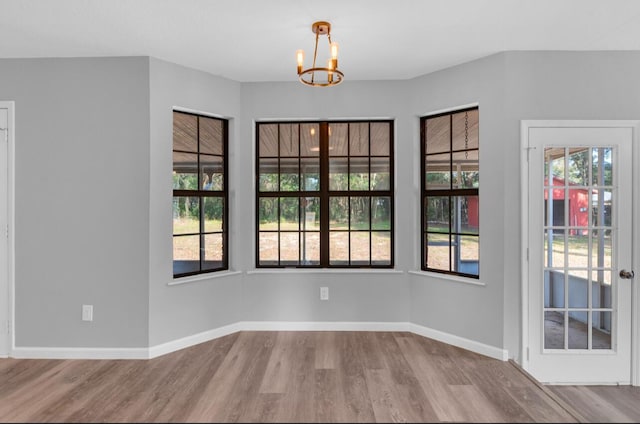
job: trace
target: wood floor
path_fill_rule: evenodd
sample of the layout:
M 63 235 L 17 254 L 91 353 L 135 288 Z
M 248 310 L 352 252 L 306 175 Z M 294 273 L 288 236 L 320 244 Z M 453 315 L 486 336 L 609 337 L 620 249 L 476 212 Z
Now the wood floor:
M 441 422 L 576 422 L 580 420 L 598 422 L 638 421 L 640 393 L 636 387 L 612 388 L 624 390 L 627 396 L 620 407 L 612 403 L 617 397 L 594 388 L 550 387 L 536 384 L 512 363 L 492 359 L 410 333 L 368 332 L 240 332 L 151 360 L 34 360 L 0 359 L 0 422 Z

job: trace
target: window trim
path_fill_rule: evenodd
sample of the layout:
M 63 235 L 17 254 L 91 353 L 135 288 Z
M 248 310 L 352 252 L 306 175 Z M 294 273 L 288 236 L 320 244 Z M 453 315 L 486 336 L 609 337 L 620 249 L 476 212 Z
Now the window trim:
M 480 188 L 464 188 L 456 189 L 452 188 L 448 189 L 427 190 L 426 185 L 426 145 L 425 120 L 446 116 L 450 116 L 452 120 L 454 114 L 478 110 L 478 149 L 453 150 L 453 133 L 452 122 L 450 125 L 450 131 L 449 150 L 445 152 L 438 152 L 438 154 L 447 153 L 451 156 L 450 161 L 453 161 L 453 153 L 474 150 L 478 150 L 478 168 L 480 159 L 479 156 L 480 147 L 479 138 L 479 104 L 470 105 L 458 108 L 453 108 L 438 112 L 426 115 L 420 117 L 420 178 L 421 182 L 420 199 L 420 263 L 421 271 L 424 272 L 443 274 L 452 277 L 476 280 L 480 280 L 480 252 L 478 251 L 478 275 L 455 271 L 430 268 L 427 266 L 426 247 L 428 232 L 425 225 L 425 201 L 427 197 L 436 195 L 449 197 L 474 195 L 478 197 L 478 207 Z M 453 233 L 451 227 L 451 221 L 449 222 L 449 233 L 439 233 L 449 235 L 449 256 L 451 259 L 451 236 L 458 233 Z M 480 227 L 478 227 L 478 235 L 470 235 L 478 238 L 478 250 L 480 247 Z M 449 172 L 453 172 L 451 167 Z
M 192 271 L 177 274 L 172 272 L 173 278 L 172 282 L 176 284 L 194 277 L 224 271 L 229 271 L 229 149 L 229 119 L 215 115 L 179 108 L 172 108 L 172 130 L 175 126 L 174 117 L 176 113 L 193 116 L 197 118 L 196 132 L 197 152 L 189 152 L 174 149 L 172 144 L 172 169 L 173 165 L 173 152 L 197 154 L 198 190 L 172 189 L 172 201 L 177 197 L 198 197 L 200 204 L 200 212 L 199 233 L 193 233 L 176 235 L 172 230 L 172 244 L 176 236 L 183 236 L 196 235 L 200 237 L 200 267 L 202 269 L 204 236 L 208 234 L 222 234 L 222 266 L 218 268 Z M 200 138 L 200 118 L 212 119 L 222 122 L 222 147 L 224 153 L 220 156 L 215 154 L 201 153 Z M 223 160 L 223 189 L 214 191 L 201 189 L 202 184 L 200 172 L 200 165 L 201 155 L 219 157 Z M 202 216 L 204 212 L 203 202 L 204 198 L 222 198 L 224 203 L 221 232 L 205 232 Z M 172 252 L 172 267 L 175 260 Z
M 357 118 L 353 119 L 317 120 L 265 120 L 255 121 L 255 152 L 254 157 L 255 217 L 254 243 L 255 247 L 254 262 L 255 270 L 259 271 L 272 269 L 277 270 L 290 269 L 327 270 L 331 269 L 338 270 L 384 270 L 395 269 L 395 120 L 390 118 Z M 310 197 L 318 197 L 320 204 L 320 214 L 319 231 L 320 242 L 319 250 L 320 260 L 318 264 L 309 265 L 267 264 L 260 264 L 260 224 L 259 209 L 260 199 L 270 197 L 274 198 L 289 197 L 297 198 Z M 390 197 L 390 227 L 388 231 L 390 235 L 390 264 L 372 264 L 372 254 L 371 235 L 369 242 L 369 265 L 330 264 L 330 249 L 329 198 L 334 197 Z M 260 191 L 260 125 L 292 125 L 319 124 L 319 151 L 318 155 L 319 173 L 319 189 L 315 191 L 302 190 L 296 191 L 279 191 Z M 389 123 L 389 156 L 371 156 L 371 140 L 369 135 L 369 152 L 367 156 L 356 156 L 369 159 L 369 175 L 371 171 L 371 159 L 378 157 L 389 157 L 389 190 L 329 190 L 329 124 L 356 124 L 358 123 Z M 279 153 L 280 143 L 278 136 L 278 161 L 282 158 Z M 298 137 L 298 152 L 300 152 L 301 137 Z M 363 230 L 370 234 L 375 231 L 369 226 L 369 230 Z M 299 162 L 303 156 L 297 156 Z M 347 160 L 351 157 L 347 152 Z M 346 144 L 349 146 L 349 137 Z

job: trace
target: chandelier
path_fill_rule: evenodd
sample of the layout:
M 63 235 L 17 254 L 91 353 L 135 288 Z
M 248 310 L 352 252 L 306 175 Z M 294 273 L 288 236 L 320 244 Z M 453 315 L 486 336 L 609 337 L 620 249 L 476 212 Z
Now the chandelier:
M 304 61 L 304 50 L 297 50 L 296 54 L 297 58 L 297 73 L 300 81 L 306 85 L 313 86 L 326 87 L 336 85 L 342 82 L 344 78 L 344 74 L 338 69 L 338 44 L 331 41 L 331 37 L 330 33 L 331 27 L 330 23 L 323 21 L 319 21 L 312 24 L 312 31 L 316 34 L 315 41 L 315 46 L 313 58 L 313 63 L 311 68 L 303 69 Z M 329 43 L 330 58 L 327 60 L 326 67 L 317 66 L 318 43 L 320 35 L 326 35 Z

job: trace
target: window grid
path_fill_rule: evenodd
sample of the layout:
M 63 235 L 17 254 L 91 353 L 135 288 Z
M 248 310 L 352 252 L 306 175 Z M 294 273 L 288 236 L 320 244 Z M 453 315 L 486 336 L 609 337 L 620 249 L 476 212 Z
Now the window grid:
M 174 111 L 174 146 L 173 150 L 174 182 L 173 194 L 174 222 L 173 240 L 174 246 L 173 274 L 175 278 L 224 270 L 228 269 L 228 165 L 227 161 L 228 141 L 228 121 L 188 112 Z M 175 175 L 182 169 L 188 169 L 191 163 L 182 164 L 176 161 L 176 154 L 195 156 L 195 182 L 195 187 L 176 187 Z M 204 135 L 201 135 L 202 121 L 215 122 L 220 126 L 220 152 L 206 151 L 202 148 Z M 176 231 L 176 219 L 180 219 L 182 214 L 194 216 L 189 210 L 193 201 L 188 199 L 194 199 L 197 203 L 197 231 Z M 180 131 L 185 124 L 180 121 L 185 119 L 195 120 L 194 149 L 176 147 L 181 141 Z M 220 222 L 220 229 L 206 229 L 207 208 L 216 207 L 215 202 L 207 201 L 217 199 Z M 198 255 L 193 254 L 194 247 L 192 242 L 190 257 L 181 258 L 179 245 L 188 243 L 188 238 L 197 238 Z M 218 236 L 220 247 L 213 245 L 212 236 Z M 205 172 L 208 168 L 213 170 L 209 182 L 209 174 Z M 181 206 L 181 199 L 184 199 L 185 211 Z M 213 253 L 214 258 L 207 258 L 208 253 Z M 214 177 L 220 180 L 214 185 Z M 194 173 L 186 171 L 186 175 Z M 218 168 L 216 173 L 216 163 Z
M 421 125 L 421 185 L 422 189 L 421 216 L 422 239 L 421 248 L 421 266 L 422 270 L 456 275 L 479 279 L 479 252 L 474 256 L 478 268 L 465 271 L 460 269 L 463 262 L 462 239 L 468 240 L 479 250 L 479 225 L 475 230 L 467 231 L 461 231 L 462 225 L 461 218 L 453 214 L 461 214 L 460 209 L 462 205 L 458 199 L 466 198 L 467 204 L 467 217 L 469 214 L 469 200 L 474 199 L 475 215 L 479 217 L 477 210 L 479 203 L 479 194 L 478 183 L 473 187 L 454 187 L 454 182 L 460 183 L 463 178 L 461 165 L 456 165 L 454 159 L 457 154 L 464 154 L 466 160 L 469 155 L 476 156 L 476 173 L 479 156 L 479 146 L 470 148 L 466 147 L 467 129 L 465 124 L 465 148 L 454 148 L 454 116 L 464 113 L 465 117 L 471 112 L 477 113 L 478 107 L 473 107 L 445 113 L 422 117 L 420 121 Z M 442 120 L 448 118 L 448 145 L 446 150 L 439 148 L 429 152 L 427 148 L 429 141 L 427 134 L 428 124 L 437 118 Z M 429 159 L 448 155 L 448 166 L 440 173 L 446 176 L 448 182 L 444 185 L 427 184 Z M 439 198 L 445 199 L 446 230 L 431 227 L 427 218 L 430 200 L 437 202 Z M 429 250 L 435 257 L 437 250 L 441 246 L 447 250 L 446 258 L 447 266 L 429 266 Z
M 391 192 L 393 185 L 393 127 L 391 121 L 330 121 L 310 122 L 301 122 L 257 123 L 256 196 L 257 209 L 256 214 L 256 267 L 283 267 L 287 266 L 332 268 L 351 267 L 393 267 L 393 196 Z M 266 245 L 266 240 L 260 236 L 268 232 L 261 222 L 261 200 L 268 198 L 284 198 L 282 197 L 315 198 L 319 201 L 314 212 L 319 213 L 319 219 L 314 230 L 310 231 L 301 228 L 306 219 L 306 211 L 299 201 L 298 228 L 299 235 L 298 260 L 282 263 L 282 253 L 281 234 L 286 231 L 281 228 L 282 216 L 280 207 L 277 215 L 278 249 L 277 261 L 274 255 L 261 257 L 262 252 Z M 280 136 L 283 126 L 296 125 L 298 132 L 298 179 L 299 183 L 297 191 L 282 191 L 282 186 L 278 182 L 278 190 L 266 190 L 266 185 L 261 183 L 261 179 L 268 173 L 265 159 L 272 157 L 262 151 L 263 144 L 260 137 L 267 132 L 261 130 L 263 125 L 277 125 L 278 151 L 278 162 L 277 177 L 279 182 L 284 171 L 280 165 L 283 156 L 280 147 Z M 378 155 L 373 157 L 388 159 L 388 190 L 372 190 L 371 147 L 371 123 L 382 123 L 388 126 L 388 156 Z M 368 155 L 351 156 L 351 131 L 347 130 L 347 147 L 346 156 L 342 154 L 333 156 L 329 152 L 331 125 L 350 125 L 355 123 L 366 126 L 368 132 L 367 141 Z M 356 190 L 352 188 L 351 173 L 352 168 L 350 158 L 366 158 L 368 183 L 366 189 Z M 374 230 L 371 211 L 373 198 L 387 198 L 388 218 L 389 224 L 387 229 Z M 330 223 L 330 204 L 334 198 L 347 197 L 346 228 L 335 229 Z M 351 198 L 367 198 L 367 229 L 351 229 L 352 214 Z M 330 189 L 330 159 L 346 159 L 346 189 Z M 353 233 L 368 233 L 367 247 L 368 261 L 357 261 L 352 258 Z M 319 235 L 319 258 L 309 263 L 302 254 L 303 240 L 309 233 Z M 319 156 L 303 156 L 302 151 L 303 133 L 315 124 Z M 318 159 L 318 182 L 314 190 L 308 190 L 302 159 Z M 389 247 L 388 260 L 384 261 L 375 260 L 373 241 L 374 233 L 383 234 L 389 238 Z M 347 233 L 346 256 L 337 261 L 332 260 L 331 245 L 333 234 Z

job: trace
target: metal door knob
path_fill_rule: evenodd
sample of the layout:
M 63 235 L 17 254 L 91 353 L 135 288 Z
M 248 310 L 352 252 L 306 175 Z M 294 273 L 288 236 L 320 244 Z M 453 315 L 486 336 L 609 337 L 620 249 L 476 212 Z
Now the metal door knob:
M 634 271 L 627 271 L 623 269 L 623 270 L 620 271 L 619 276 L 624 279 L 630 279 L 634 278 Z

